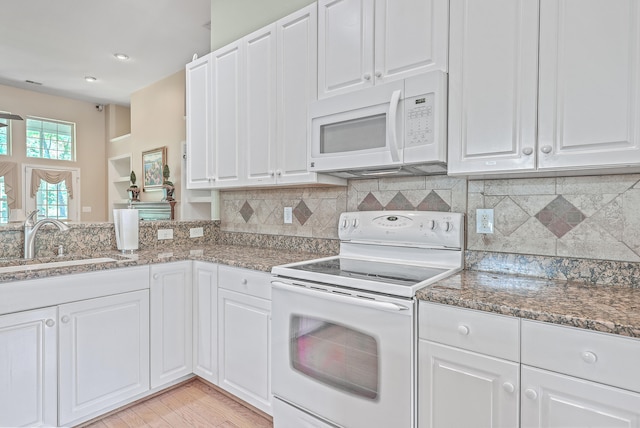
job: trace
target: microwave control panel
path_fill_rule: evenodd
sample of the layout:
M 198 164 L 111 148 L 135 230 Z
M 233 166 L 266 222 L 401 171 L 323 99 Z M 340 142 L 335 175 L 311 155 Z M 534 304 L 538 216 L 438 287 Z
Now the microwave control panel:
M 419 146 L 424 145 L 433 144 L 434 140 L 434 101 L 435 95 L 431 93 L 423 95 L 405 99 L 405 147 Z

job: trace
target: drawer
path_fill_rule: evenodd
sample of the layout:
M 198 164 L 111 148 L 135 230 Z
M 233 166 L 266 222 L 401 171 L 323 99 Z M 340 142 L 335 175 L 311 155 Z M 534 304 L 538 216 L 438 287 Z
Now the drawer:
M 630 390 L 640 392 L 640 376 L 630 374 L 638 372 L 638 361 L 640 361 L 640 340 L 621 336 L 531 321 L 523 320 L 522 325 L 522 363 L 528 365 Z
M 418 331 L 420 338 L 496 357 L 519 362 L 519 322 L 518 318 L 465 309 L 420 301 L 419 306 L 419 324 Z
M 271 300 L 271 273 L 262 272 L 239 268 L 220 265 L 218 269 L 218 287 L 266 299 Z

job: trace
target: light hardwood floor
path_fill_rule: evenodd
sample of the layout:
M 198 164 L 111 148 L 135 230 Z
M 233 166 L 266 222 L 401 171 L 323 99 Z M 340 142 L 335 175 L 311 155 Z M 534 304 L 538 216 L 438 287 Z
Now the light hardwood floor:
M 273 428 L 272 422 L 261 415 L 244 406 L 215 389 L 197 379 L 178 387 L 93 422 L 84 427 L 91 428 L 118 428 L 171 427 L 176 428 L 195 427 L 240 428 Z

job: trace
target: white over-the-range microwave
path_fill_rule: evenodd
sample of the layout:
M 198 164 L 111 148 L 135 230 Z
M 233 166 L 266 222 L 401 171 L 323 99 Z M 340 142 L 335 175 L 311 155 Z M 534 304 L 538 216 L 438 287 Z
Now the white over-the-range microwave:
M 385 175 L 389 174 L 402 175 L 446 173 L 446 142 L 447 74 L 438 70 L 405 79 L 376 86 L 366 89 L 317 101 L 311 104 L 309 112 L 310 120 L 309 171 L 327 173 L 347 178 Z

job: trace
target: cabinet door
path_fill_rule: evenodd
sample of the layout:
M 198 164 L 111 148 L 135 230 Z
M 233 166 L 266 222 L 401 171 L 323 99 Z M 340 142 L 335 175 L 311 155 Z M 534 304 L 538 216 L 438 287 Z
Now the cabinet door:
M 218 312 L 217 299 L 217 265 L 209 263 L 194 262 L 193 271 L 193 287 L 194 291 L 193 300 L 194 315 L 193 320 L 193 331 L 194 357 L 193 370 L 195 374 L 214 384 L 218 385 L 218 347 L 217 316 Z
M 522 365 L 522 394 L 521 427 L 526 428 L 555 428 L 578 427 L 605 428 L 623 428 L 640 427 L 640 394 L 554 373 Z
M 236 186 L 240 184 L 244 175 L 244 153 L 241 136 L 241 84 L 243 80 L 242 41 L 240 40 L 211 53 L 212 60 L 213 119 L 212 123 L 215 165 L 214 187 L 221 188 L 228 186 Z
M 280 184 L 298 183 L 312 180 L 314 174 L 307 171 L 308 117 L 308 108 L 310 103 L 316 100 L 317 88 L 317 6 L 313 4 L 277 22 L 277 39 L 278 43 L 277 62 L 277 108 L 278 130 L 277 169 L 277 179 Z
M 149 290 L 138 291 L 71 303 L 59 306 L 59 425 L 67 425 L 81 418 L 111 410 L 123 402 L 149 389 Z
M 318 97 L 323 98 L 364 88 L 373 85 L 374 25 L 374 0 L 319 0 L 318 5 Z
M 186 65 L 186 113 L 187 181 L 186 185 L 188 189 L 210 188 L 212 184 L 211 179 L 216 175 L 213 170 L 214 162 L 214 155 L 211 131 L 212 110 L 211 73 L 210 54 Z
M 242 107 L 243 133 L 242 140 L 247 147 L 246 154 L 247 183 L 259 185 L 275 183 L 276 156 L 276 25 L 272 24 L 247 36 L 242 39 L 244 54 L 245 77 L 243 81 L 244 88 L 242 92 L 243 98 Z
M 177 263 L 153 265 L 151 271 L 150 307 L 151 325 L 151 364 L 151 388 L 155 388 L 192 373 L 192 309 L 191 262 L 181 262 Z
M 53 307 L 8 315 L 0 316 L 0 426 L 7 427 L 30 426 L 57 426 L 57 336 L 56 332 L 57 308 Z
M 449 0 L 375 0 L 375 65 L 374 78 L 376 84 L 401 79 L 425 72 L 436 70 L 447 71 L 448 32 L 449 12 Z
M 219 353 L 219 386 L 243 400 L 268 414 L 272 414 L 271 405 L 271 380 L 269 355 L 270 345 L 270 322 L 271 302 L 260 298 L 220 288 L 218 293 Z
M 536 161 L 537 58 L 538 52 L 538 0 L 451 0 L 449 82 L 448 173 L 453 174 L 488 173 L 504 171 L 525 171 L 535 169 Z
M 640 152 L 640 5 L 637 0 L 541 0 L 540 17 L 539 162 L 539 169 L 578 169 L 611 165 L 639 164 Z
M 459 427 L 517 427 L 519 422 L 519 364 L 422 340 L 419 340 L 418 386 L 419 390 L 418 419 L 420 428 Z

